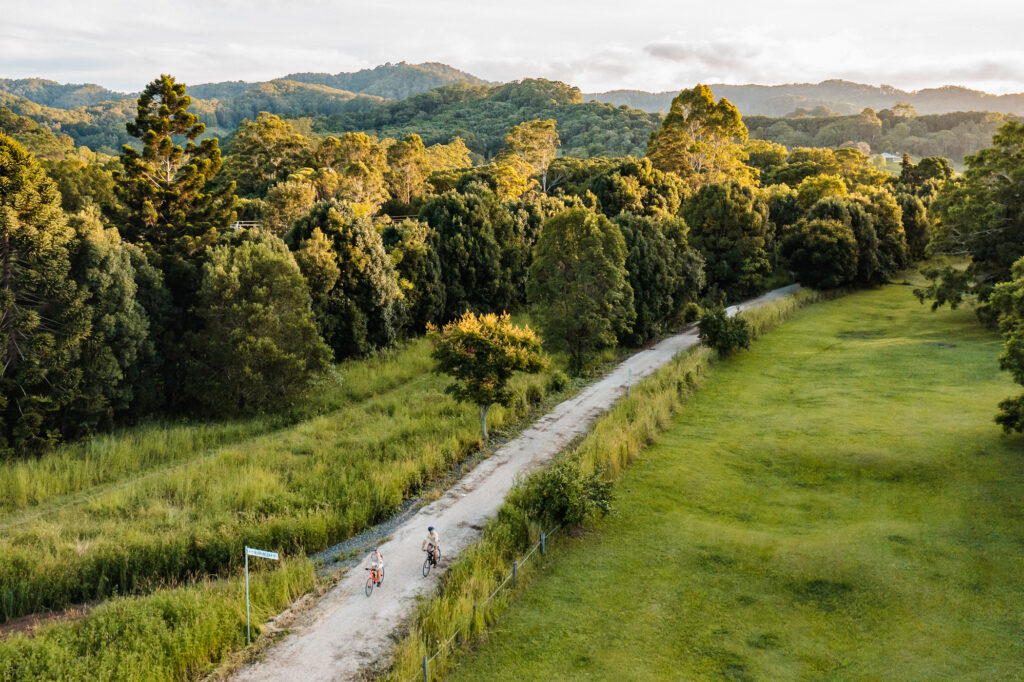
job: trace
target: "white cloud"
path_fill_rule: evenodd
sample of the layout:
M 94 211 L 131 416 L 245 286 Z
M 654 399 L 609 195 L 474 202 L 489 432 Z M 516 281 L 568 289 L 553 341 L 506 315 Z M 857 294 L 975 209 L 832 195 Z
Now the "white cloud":
M 0 0 L 0 77 L 37 76 L 72 82 L 90 81 L 121 90 L 137 90 L 159 73 L 170 72 L 189 84 L 221 80 L 262 80 L 297 71 L 350 71 L 390 61 L 443 61 L 494 81 L 537 76 L 565 80 L 588 92 L 617 88 L 675 90 L 700 82 L 777 83 L 841 78 L 913 89 L 954 83 L 997 92 L 1024 91 L 1024 49 L 1016 35 L 1024 17 L 1024 5 L 991 0 L 941 5 L 933 0 L 861 0 L 855 7 L 810 0 L 719 0 L 716 4 L 660 0 L 633 0 L 627 3 L 592 0 L 521 0 L 513 5 L 493 0 L 390 0 L 386 3 L 316 0 L 186 0 L 145 8 L 122 0 L 94 3 L 66 0 Z

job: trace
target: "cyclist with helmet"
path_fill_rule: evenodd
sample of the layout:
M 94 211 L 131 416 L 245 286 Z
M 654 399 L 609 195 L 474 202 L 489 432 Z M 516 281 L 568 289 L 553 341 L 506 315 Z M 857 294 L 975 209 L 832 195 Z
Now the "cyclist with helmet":
M 384 562 L 382 553 L 378 549 L 377 547 L 373 547 L 369 556 L 371 574 L 377 576 L 376 582 L 378 586 L 381 584 L 383 578 Z
M 425 551 L 429 548 L 432 549 L 435 564 L 439 561 L 440 551 L 439 535 L 433 526 L 429 526 L 426 538 L 422 542 L 421 549 Z

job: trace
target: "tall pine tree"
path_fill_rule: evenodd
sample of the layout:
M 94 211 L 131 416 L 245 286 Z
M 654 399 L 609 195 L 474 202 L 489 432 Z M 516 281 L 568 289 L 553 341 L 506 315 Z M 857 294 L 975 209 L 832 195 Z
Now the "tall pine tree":
M 216 192 L 207 191 L 207 185 L 221 169 L 221 155 L 216 137 L 196 141 L 206 129 L 195 114 L 188 111 L 191 101 L 184 84 L 176 83 L 172 76 L 162 75 L 148 85 L 139 97 L 136 119 L 126 125 L 128 132 L 143 143 L 141 153 L 126 144 L 121 153 L 123 171 L 117 175 L 117 192 L 121 205 L 118 217 L 118 228 L 128 241 L 151 244 L 157 251 L 173 250 L 190 257 L 204 250 L 234 218 L 234 185 L 230 184 Z M 184 138 L 185 148 L 175 143 L 174 138 Z
M 17 142 L 0 132 L 0 416 L 0 453 L 19 453 L 35 449 L 58 438 L 62 433 L 61 412 L 76 399 L 82 375 L 75 363 L 90 327 L 83 293 L 70 276 L 69 246 L 73 236 L 60 206 L 60 195 L 37 161 Z
M 141 245 L 149 261 L 162 272 L 164 284 L 170 295 L 170 307 L 163 323 L 163 332 L 157 340 L 159 356 L 164 359 L 164 381 L 167 386 L 182 385 L 188 352 L 183 339 L 201 328 L 203 320 L 192 313 L 202 278 L 202 268 L 207 249 L 217 243 L 221 234 L 235 218 L 234 182 L 230 182 L 215 190 L 211 182 L 221 169 L 221 155 L 216 138 L 199 139 L 206 127 L 188 109 L 192 100 L 186 94 L 186 87 L 164 74 L 148 85 L 139 98 L 136 119 L 127 124 L 128 132 L 142 142 L 142 152 L 125 145 L 121 155 L 123 170 L 116 176 L 119 205 L 113 212 L 113 221 L 126 241 Z M 182 400 L 169 400 L 169 407 L 184 407 Z M 185 146 L 176 144 L 176 140 L 184 140 Z

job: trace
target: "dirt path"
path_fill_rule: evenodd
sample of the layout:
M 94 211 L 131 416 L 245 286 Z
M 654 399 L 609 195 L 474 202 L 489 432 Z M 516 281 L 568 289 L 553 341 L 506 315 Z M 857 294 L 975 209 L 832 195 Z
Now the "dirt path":
M 698 343 L 695 329 L 666 339 L 628 358 L 610 373 L 572 399 L 562 403 L 466 475 L 440 499 L 424 507 L 394 531 L 391 539 L 379 546 L 385 558 L 386 578 L 368 599 L 363 592 L 367 574 L 360 566 L 349 572 L 293 625 L 293 633 L 268 651 L 265 659 L 239 671 L 232 679 L 241 681 L 294 680 L 305 682 L 358 679 L 359 671 L 389 653 L 391 645 L 389 634 L 410 615 L 416 597 L 433 592 L 440 571 L 433 571 L 427 580 L 420 574 L 424 556 L 419 547 L 429 524 L 438 527 L 443 553 L 441 570 L 477 537 L 488 519 L 495 515 L 505 496 L 519 476 L 549 461 L 575 437 L 589 430 L 592 423 L 624 394 L 629 376 L 634 382 L 654 372 L 682 351 Z M 730 313 L 785 296 L 799 288 L 794 284 L 731 308 Z

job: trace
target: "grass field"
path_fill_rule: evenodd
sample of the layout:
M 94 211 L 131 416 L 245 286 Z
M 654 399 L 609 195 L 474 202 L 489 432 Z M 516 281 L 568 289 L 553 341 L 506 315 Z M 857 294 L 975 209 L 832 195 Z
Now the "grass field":
M 894 286 L 812 306 L 738 356 L 716 366 L 710 379 L 671 426 L 617 483 L 617 515 L 588 525 L 581 537 L 557 542 L 543 570 L 450 678 L 458 680 L 525 679 L 979 679 L 1019 679 L 1024 676 L 1024 447 L 1021 437 L 1003 435 L 993 421 L 997 402 L 1016 390 L 997 364 L 1000 341 L 979 326 L 970 310 L 930 312 L 914 300 L 908 287 Z

